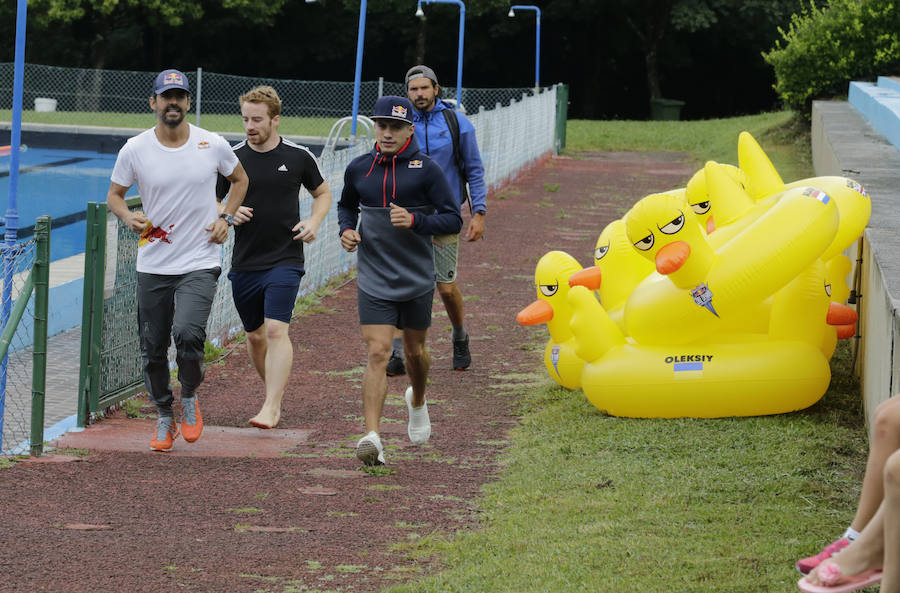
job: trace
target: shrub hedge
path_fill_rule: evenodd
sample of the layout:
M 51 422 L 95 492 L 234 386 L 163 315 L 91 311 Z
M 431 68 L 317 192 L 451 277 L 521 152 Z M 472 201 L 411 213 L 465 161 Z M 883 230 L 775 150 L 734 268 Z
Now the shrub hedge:
M 813 98 L 846 96 L 850 80 L 871 80 L 878 75 L 891 74 L 891 70 L 900 66 L 900 7 L 892 0 L 832 0 L 827 6 L 819 7 L 812 1 L 798 14 L 793 14 L 788 30 L 779 28 L 781 39 L 762 57 L 774 68 L 776 80 L 775 90 L 788 107 L 809 115 Z

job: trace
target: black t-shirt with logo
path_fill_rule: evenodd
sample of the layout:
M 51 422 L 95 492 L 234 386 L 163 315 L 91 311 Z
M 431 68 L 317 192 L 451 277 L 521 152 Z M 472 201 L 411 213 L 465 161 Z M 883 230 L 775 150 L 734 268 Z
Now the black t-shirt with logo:
M 279 144 L 270 151 L 262 153 L 255 151 L 244 140 L 233 148 L 249 178 L 249 187 L 242 205 L 254 208 L 251 221 L 235 227 L 235 240 L 232 258 L 232 269 L 236 271 L 256 271 L 270 269 L 277 266 L 304 267 L 303 242 L 292 239 L 295 234 L 291 229 L 300 221 L 299 198 L 302 186 L 311 192 L 320 186 L 324 181 L 315 158 L 307 148 L 282 138 Z M 217 195 L 220 199 L 226 195 L 230 187 L 228 180 L 220 175 L 217 187 Z

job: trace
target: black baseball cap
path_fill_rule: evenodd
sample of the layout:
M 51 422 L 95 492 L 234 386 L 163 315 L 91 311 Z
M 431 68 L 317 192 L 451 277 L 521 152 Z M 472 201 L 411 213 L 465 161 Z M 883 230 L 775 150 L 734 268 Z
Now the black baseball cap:
M 412 125 L 413 121 L 413 112 L 414 108 L 411 102 L 405 97 L 388 95 L 380 98 L 376 101 L 373 112 L 372 119 L 390 119 L 407 122 Z

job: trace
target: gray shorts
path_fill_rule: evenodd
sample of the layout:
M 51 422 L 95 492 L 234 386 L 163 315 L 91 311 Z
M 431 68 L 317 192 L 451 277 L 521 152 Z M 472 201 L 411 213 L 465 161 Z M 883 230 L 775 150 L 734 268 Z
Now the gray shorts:
M 448 235 L 437 235 L 433 236 L 433 245 L 435 276 L 436 282 L 441 283 L 451 283 L 456 281 L 458 262 L 459 234 L 450 234 Z

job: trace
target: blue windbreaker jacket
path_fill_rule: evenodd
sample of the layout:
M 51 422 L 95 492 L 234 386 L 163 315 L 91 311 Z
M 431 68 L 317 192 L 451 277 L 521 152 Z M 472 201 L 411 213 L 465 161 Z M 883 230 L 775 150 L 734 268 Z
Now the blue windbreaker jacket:
M 461 186 L 458 169 L 454 158 L 452 139 L 444 115 L 440 112 L 446 109 L 452 109 L 452 106 L 439 99 L 432 110 L 424 112 L 415 111 L 414 115 L 415 135 L 423 152 L 429 155 L 438 164 L 445 174 L 457 203 L 462 204 Z M 477 213 L 486 211 L 486 199 L 487 189 L 484 179 L 484 169 L 477 143 L 474 126 L 461 112 L 456 111 L 460 129 L 460 150 L 469 185 L 473 211 Z

